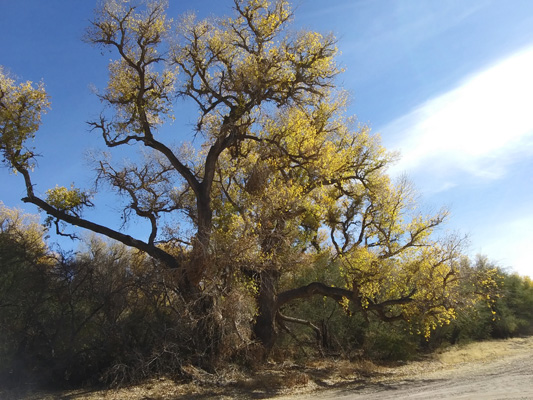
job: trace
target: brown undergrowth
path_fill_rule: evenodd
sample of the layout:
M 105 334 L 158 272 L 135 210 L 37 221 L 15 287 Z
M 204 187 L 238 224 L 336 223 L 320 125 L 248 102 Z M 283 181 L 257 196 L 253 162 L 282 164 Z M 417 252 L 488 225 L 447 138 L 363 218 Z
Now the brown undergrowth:
M 304 363 L 283 362 L 277 363 L 269 363 L 252 371 L 232 366 L 215 374 L 211 374 L 192 366 L 185 366 L 184 370 L 190 378 L 186 381 L 177 381 L 167 378 L 154 379 L 138 385 L 111 389 L 84 389 L 56 392 L 33 391 L 29 387 L 9 390 L 0 390 L 0 398 L 8 400 L 15 399 L 39 400 L 43 399 L 94 400 L 98 399 L 117 400 L 161 400 L 174 399 L 178 400 L 231 399 L 265 399 L 294 394 L 310 393 L 318 390 L 355 386 L 416 376 L 428 372 L 455 368 L 464 364 L 491 361 L 502 357 L 533 351 L 533 337 L 496 341 L 479 342 L 460 346 L 453 346 L 419 360 L 402 364 L 376 364 L 368 360 L 349 361 L 329 359 L 315 360 Z

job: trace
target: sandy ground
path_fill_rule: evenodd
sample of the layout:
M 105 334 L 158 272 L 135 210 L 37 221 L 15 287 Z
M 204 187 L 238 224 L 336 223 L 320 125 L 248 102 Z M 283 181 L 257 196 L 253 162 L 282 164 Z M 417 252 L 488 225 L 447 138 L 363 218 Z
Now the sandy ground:
M 318 393 L 275 398 L 279 400 L 320 399 L 333 400 L 350 400 L 363 399 L 367 400 L 414 399 L 481 399 L 486 400 L 507 399 L 533 399 L 533 338 L 500 342 L 491 342 L 486 344 L 487 348 L 470 349 L 442 354 L 437 364 L 430 362 L 423 362 L 413 369 L 414 365 L 404 367 L 372 383 L 364 382 L 353 384 L 341 389 L 327 390 Z M 466 361 L 459 361 L 462 355 Z M 416 371 L 423 367 L 427 370 Z M 470 356 L 475 360 L 467 360 Z

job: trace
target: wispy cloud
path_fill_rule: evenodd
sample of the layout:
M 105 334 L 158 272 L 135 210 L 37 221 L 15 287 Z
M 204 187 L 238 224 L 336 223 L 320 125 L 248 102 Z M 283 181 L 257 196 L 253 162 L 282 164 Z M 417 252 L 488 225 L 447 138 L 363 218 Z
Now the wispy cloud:
M 395 166 L 392 172 L 422 173 L 438 180 L 441 191 L 458 183 L 459 176 L 465 177 L 465 173 L 471 178 L 494 179 L 504 176 L 510 164 L 525 156 L 533 154 L 533 46 L 513 55 L 470 77 L 454 89 L 428 101 L 404 116 L 381 129 L 389 148 L 401 150 L 402 160 Z
M 528 215 L 523 215 L 500 224 L 492 228 L 505 233 L 504 235 L 494 235 L 490 233 L 491 229 L 486 229 L 485 234 L 479 233 L 478 241 L 482 244 L 472 250 L 481 254 L 490 254 L 491 259 L 499 265 L 503 267 L 512 267 L 512 270 L 522 275 L 528 275 L 533 278 L 533 268 L 531 260 L 531 244 L 533 241 L 533 232 L 531 232 L 531 227 L 533 223 L 533 214 Z

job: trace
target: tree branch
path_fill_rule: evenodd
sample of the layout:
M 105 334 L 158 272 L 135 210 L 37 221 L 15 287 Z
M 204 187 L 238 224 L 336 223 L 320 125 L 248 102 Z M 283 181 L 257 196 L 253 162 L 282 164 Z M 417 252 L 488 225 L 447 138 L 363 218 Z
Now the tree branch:
M 103 235 L 120 242 L 128 246 L 142 251 L 154 258 L 164 263 L 170 268 L 181 268 L 181 266 L 176 258 L 159 248 L 132 237 L 99 224 L 69 214 L 63 211 L 57 209 L 38 197 L 32 195 L 22 199 L 22 202 L 34 204 L 43 210 L 48 214 L 72 225 L 78 226 Z
M 334 299 L 337 301 L 342 301 L 343 297 L 353 300 L 354 296 L 354 292 L 346 289 L 328 286 L 320 282 L 314 282 L 302 287 L 288 290 L 278 294 L 276 304 L 278 309 L 288 302 L 300 298 L 305 298 L 317 295 L 323 295 Z

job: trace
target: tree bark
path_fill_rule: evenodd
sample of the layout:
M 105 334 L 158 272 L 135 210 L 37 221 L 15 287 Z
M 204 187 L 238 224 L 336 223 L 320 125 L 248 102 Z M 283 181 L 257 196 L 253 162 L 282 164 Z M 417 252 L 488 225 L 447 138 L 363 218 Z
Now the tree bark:
M 264 271 L 258 274 L 259 293 L 257 298 L 258 312 L 253 331 L 256 338 L 260 341 L 268 355 L 276 341 L 278 335 L 278 331 L 276 323 L 276 315 L 279 309 L 277 305 L 276 286 L 279 273 L 276 271 Z

